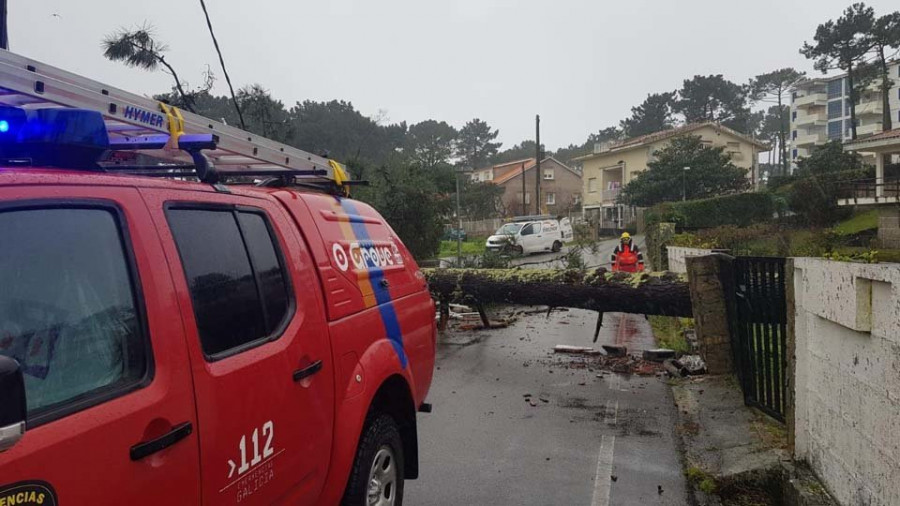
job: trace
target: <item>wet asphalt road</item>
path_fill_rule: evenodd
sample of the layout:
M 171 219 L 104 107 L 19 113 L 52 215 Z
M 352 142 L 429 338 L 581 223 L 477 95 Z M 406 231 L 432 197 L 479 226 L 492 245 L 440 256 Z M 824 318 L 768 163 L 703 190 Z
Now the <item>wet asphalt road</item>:
M 436 375 L 429 398 L 435 412 L 419 417 L 421 477 L 406 484 L 406 506 L 480 505 L 499 506 L 540 505 L 687 505 L 684 477 L 674 435 L 674 407 L 668 385 L 659 378 L 609 374 L 597 378 L 599 371 L 565 367 L 581 359 L 552 354 L 554 344 L 590 345 L 597 313 L 575 310 L 553 313 L 548 320 L 543 314 L 526 316 L 507 329 L 447 333 L 440 338 Z M 643 316 L 608 314 L 598 344 L 620 342 L 635 350 L 652 347 L 651 331 Z M 523 395 L 531 393 L 537 406 L 529 404 Z
M 514 266 L 521 266 L 525 268 L 561 268 L 565 266 L 561 259 L 567 254 L 571 247 L 566 245 L 560 253 L 539 253 L 513 258 L 510 263 Z M 600 267 L 606 267 L 608 270 L 611 266 L 610 256 L 620 241 L 617 239 L 607 239 L 597 242 L 597 254 L 585 250 L 582 255 L 585 263 L 589 268 Z M 441 258 L 442 266 L 449 267 L 454 266 L 456 261 L 455 257 Z M 645 241 L 643 235 L 635 235 L 634 240 L 640 249 L 645 250 Z

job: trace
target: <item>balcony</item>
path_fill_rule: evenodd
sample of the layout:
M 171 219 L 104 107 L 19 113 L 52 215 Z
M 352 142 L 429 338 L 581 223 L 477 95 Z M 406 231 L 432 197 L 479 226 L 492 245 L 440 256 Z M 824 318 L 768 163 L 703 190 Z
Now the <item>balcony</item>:
M 826 106 L 827 102 L 827 94 L 823 92 L 818 93 L 811 93 L 807 95 L 798 97 L 793 101 L 795 108 L 803 108 L 817 106 Z
M 883 132 L 882 123 L 870 123 L 872 124 L 860 125 L 857 126 L 857 136 L 860 137 L 872 135 Z
M 798 127 L 821 126 L 826 126 L 827 120 L 827 114 L 823 112 L 820 113 L 800 115 L 799 113 L 794 121 L 794 125 Z
M 879 101 L 875 101 L 863 102 L 856 106 L 856 113 L 857 117 L 882 117 L 883 113 L 883 105 L 879 97 Z
M 878 178 L 840 182 L 837 186 L 838 206 L 845 206 L 893 204 L 900 203 L 900 180 L 893 178 L 879 180 Z
M 601 193 L 601 203 L 606 204 L 615 203 L 618 196 L 620 194 L 621 188 L 615 188 L 613 189 L 603 190 Z
M 827 141 L 826 136 L 823 131 L 822 133 L 814 133 L 799 135 L 794 139 L 792 141 L 793 145 L 798 148 L 803 147 L 811 147 L 817 145 L 823 144 Z

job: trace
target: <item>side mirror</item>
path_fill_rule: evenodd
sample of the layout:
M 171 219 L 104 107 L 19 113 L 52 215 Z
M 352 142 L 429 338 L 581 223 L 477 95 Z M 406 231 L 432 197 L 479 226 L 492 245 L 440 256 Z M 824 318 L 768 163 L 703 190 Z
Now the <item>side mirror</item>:
M 16 360 L 0 354 L 0 452 L 6 451 L 17 443 L 25 433 L 27 411 L 24 378 L 19 364 Z

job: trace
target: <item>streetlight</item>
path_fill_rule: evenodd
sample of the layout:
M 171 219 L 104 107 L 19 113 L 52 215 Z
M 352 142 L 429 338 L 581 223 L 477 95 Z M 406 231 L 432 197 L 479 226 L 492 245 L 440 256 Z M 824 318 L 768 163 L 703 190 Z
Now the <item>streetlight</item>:
M 684 168 L 683 166 L 682 191 L 682 201 L 686 201 L 686 173 L 690 170 L 690 166 L 685 166 Z

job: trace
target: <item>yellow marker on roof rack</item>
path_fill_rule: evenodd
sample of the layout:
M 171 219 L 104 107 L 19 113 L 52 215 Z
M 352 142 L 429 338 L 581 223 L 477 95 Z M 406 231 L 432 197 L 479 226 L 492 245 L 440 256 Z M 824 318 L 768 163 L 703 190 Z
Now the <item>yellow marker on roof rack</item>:
M 180 110 L 176 107 L 160 102 L 159 104 L 161 111 L 165 114 L 167 119 L 170 138 L 165 149 L 178 149 L 178 143 L 179 139 L 184 133 L 184 126 L 185 122 Z
M 333 179 L 335 183 L 341 190 L 342 194 L 346 197 L 350 196 L 350 185 L 344 185 L 343 182 L 349 180 L 349 178 L 343 166 L 338 162 L 329 159 L 329 164 L 333 171 Z

